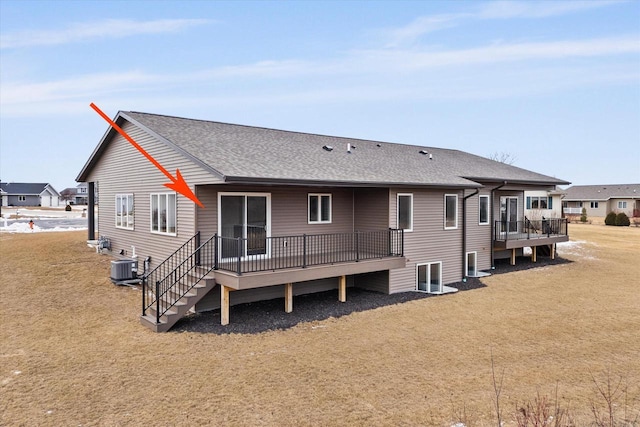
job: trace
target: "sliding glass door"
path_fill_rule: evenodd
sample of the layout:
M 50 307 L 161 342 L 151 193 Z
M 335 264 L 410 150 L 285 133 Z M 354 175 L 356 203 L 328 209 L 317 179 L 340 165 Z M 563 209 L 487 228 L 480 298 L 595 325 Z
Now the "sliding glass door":
M 270 223 L 270 194 L 219 193 L 219 235 L 222 243 L 221 252 L 222 258 L 247 257 L 263 255 L 268 255 L 267 239 L 269 235 Z

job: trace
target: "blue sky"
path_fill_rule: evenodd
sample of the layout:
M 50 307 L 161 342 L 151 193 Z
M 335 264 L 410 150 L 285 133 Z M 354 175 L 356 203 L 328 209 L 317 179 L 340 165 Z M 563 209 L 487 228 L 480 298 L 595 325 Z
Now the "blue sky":
M 458 149 L 484 156 L 504 152 L 515 157 L 515 165 L 580 184 L 640 183 L 640 1 L 504 2 L 404 2 L 400 1 L 288 2 L 15 1 L 0 0 L 0 178 L 5 182 L 50 182 L 58 190 L 75 185 L 74 179 L 108 127 L 88 105 L 93 101 L 112 118 L 120 110 L 140 111 L 322 134 Z

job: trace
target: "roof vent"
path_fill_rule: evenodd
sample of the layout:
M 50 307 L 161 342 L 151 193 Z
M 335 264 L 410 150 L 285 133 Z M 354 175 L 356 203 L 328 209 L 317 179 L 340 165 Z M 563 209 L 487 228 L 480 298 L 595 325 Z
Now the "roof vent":
M 425 150 L 420 150 L 419 153 L 423 155 L 425 155 L 429 153 Z
M 347 153 L 351 153 L 351 149 L 352 147 L 350 143 L 347 143 Z
M 379 143 L 376 144 L 377 147 L 381 147 L 381 144 Z
M 432 160 L 433 160 L 433 155 L 431 154 L 429 154 L 429 159 Z
M 333 150 L 333 147 L 328 145 L 324 145 L 322 148 L 327 151 L 329 151 L 329 152 Z

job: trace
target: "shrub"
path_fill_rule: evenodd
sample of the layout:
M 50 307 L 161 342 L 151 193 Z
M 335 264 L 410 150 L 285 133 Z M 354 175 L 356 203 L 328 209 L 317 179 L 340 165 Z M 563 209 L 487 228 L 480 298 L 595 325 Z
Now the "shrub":
M 615 225 L 618 226 L 628 226 L 630 225 L 630 221 L 627 215 L 623 212 L 620 213 L 616 215 Z
M 610 212 L 606 217 L 605 220 L 605 224 L 608 225 L 615 225 L 617 216 L 614 212 Z
M 586 223 L 587 221 L 587 212 L 585 207 L 583 207 L 581 213 L 580 220 L 582 223 Z

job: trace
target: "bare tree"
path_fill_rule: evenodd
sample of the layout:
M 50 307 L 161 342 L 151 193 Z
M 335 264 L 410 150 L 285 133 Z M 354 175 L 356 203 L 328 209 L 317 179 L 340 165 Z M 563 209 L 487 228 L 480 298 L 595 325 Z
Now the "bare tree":
M 68 202 L 68 201 L 72 201 L 74 200 L 75 192 L 73 189 L 64 189 L 60 194 L 61 199 Z
M 492 153 L 487 157 L 490 159 L 498 162 L 503 163 L 510 165 L 514 164 L 516 160 L 516 156 L 514 154 L 507 152 L 501 151 L 499 152 L 497 151 Z

